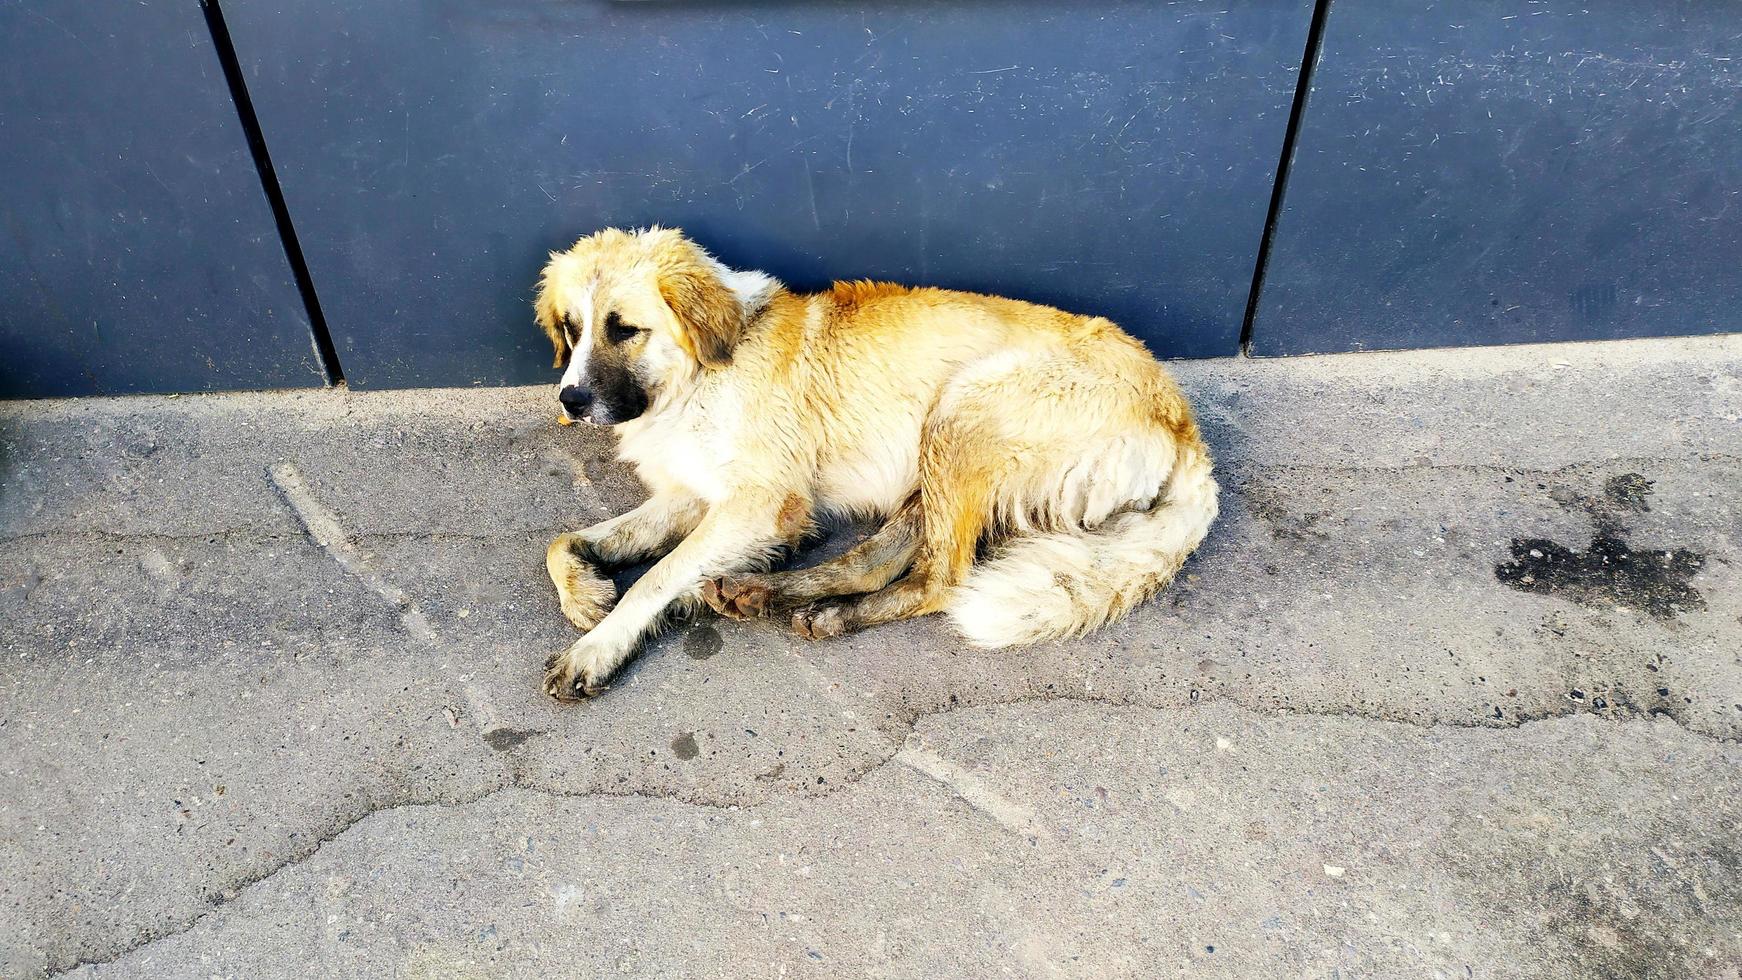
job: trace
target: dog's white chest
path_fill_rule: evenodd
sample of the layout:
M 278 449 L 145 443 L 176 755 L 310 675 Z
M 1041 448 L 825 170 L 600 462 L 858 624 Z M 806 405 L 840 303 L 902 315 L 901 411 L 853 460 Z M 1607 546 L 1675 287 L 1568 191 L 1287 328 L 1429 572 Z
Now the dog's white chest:
M 624 433 L 620 446 L 620 457 L 635 466 L 640 477 L 650 490 L 679 490 L 712 504 L 720 502 L 730 495 L 727 477 L 730 466 L 734 413 L 715 410 L 691 410 L 647 427 Z

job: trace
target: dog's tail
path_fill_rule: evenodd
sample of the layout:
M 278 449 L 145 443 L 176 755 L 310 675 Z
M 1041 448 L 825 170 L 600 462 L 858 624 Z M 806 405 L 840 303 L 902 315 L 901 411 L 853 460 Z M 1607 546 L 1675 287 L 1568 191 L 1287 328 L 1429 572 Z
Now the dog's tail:
M 1164 587 L 1207 533 L 1219 510 L 1218 492 L 1209 455 L 1194 438 L 1181 448 L 1162 498 L 1150 509 L 1119 514 L 1093 529 L 1025 535 L 1008 542 L 992 560 L 974 567 L 951 595 L 946 611 L 959 632 L 976 647 L 1004 647 L 1081 634 L 1120 616 Z

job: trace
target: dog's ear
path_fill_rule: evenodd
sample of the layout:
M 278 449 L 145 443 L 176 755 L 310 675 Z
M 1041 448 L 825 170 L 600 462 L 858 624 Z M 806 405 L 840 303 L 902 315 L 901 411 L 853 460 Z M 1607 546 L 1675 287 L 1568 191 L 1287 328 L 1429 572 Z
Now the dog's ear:
M 737 296 L 722 280 L 712 264 L 695 255 L 661 270 L 658 282 L 660 295 L 679 325 L 678 340 L 680 345 L 705 367 L 719 367 L 731 363 L 732 353 L 744 328 L 745 312 Z
M 547 265 L 541 278 L 535 302 L 535 320 L 550 340 L 555 352 L 554 367 L 559 369 L 565 367 L 571 349 L 563 325 L 562 315 L 556 306 L 551 282 L 556 254 L 552 253 L 552 265 Z

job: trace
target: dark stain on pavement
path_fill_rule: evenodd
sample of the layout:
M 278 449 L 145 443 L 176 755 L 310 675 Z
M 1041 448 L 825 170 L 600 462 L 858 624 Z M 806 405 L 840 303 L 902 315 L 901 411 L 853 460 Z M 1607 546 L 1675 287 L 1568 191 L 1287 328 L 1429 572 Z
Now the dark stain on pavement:
M 1545 538 L 1514 538 L 1510 546 L 1512 560 L 1494 566 L 1497 580 L 1520 591 L 1560 597 L 1588 607 L 1623 607 L 1641 609 L 1660 621 L 1670 619 L 1687 610 L 1705 608 L 1705 599 L 1690 581 L 1704 566 L 1706 556 L 1686 549 L 1648 550 L 1631 548 L 1626 539 L 1630 530 L 1621 523 L 1623 514 L 1647 512 L 1652 483 L 1639 474 L 1629 473 L 1606 480 L 1601 499 L 1569 491 L 1556 491 L 1552 496 L 1565 507 L 1590 513 L 1597 530 L 1583 552 Z
M 1285 541 L 1306 542 L 1327 540 L 1330 536 L 1326 529 L 1318 526 L 1320 522 L 1331 516 L 1332 510 L 1323 507 L 1302 512 L 1298 511 L 1298 502 L 1289 500 L 1279 487 L 1251 480 L 1238 491 L 1253 514 L 1267 526 L 1274 538 Z
M 1612 478 L 1605 482 L 1604 491 L 1606 500 L 1613 506 L 1633 512 L 1645 512 L 1650 510 L 1646 497 L 1652 493 L 1652 483 L 1638 473 L 1626 473 Z
M 1642 609 L 1657 619 L 1669 619 L 1686 610 L 1705 607 L 1705 599 L 1688 581 L 1704 567 L 1704 556 L 1685 550 L 1634 550 L 1618 537 L 1600 534 L 1594 537 L 1584 551 L 1576 551 L 1549 540 L 1536 538 L 1513 539 L 1510 549 L 1514 560 L 1496 565 L 1495 573 L 1500 582 L 1522 591 L 1559 596 L 1589 607 L 1625 607 Z
M 545 733 L 541 730 L 524 730 L 504 727 L 489 730 L 482 736 L 485 742 L 493 749 L 497 751 L 508 751 L 518 746 L 536 735 Z
M 713 626 L 703 623 L 697 625 L 688 631 L 683 640 L 683 648 L 686 655 L 694 660 L 706 660 L 719 653 L 723 646 L 722 637 Z
M 699 747 L 692 733 L 684 733 L 673 739 L 671 743 L 671 747 L 677 758 L 684 761 L 696 759 L 700 753 Z

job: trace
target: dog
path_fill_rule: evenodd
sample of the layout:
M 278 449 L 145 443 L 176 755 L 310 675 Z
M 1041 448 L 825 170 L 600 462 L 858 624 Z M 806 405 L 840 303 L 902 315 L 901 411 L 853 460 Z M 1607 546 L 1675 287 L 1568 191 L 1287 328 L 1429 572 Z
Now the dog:
M 763 272 L 731 270 L 675 229 L 603 230 L 551 255 L 538 284 L 534 317 L 555 348 L 560 419 L 608 425 L 651 495 L 624 515 L 554 538 L 545 558 L 564 616 L 585 634 L 546 663 L 544 691 L 562 701 L 595 697 L 668 614 L 704 603 L 722 616 L 739 619 L 780 614 L 804 637 L 819 639 L 903 618 L 943 612 L 973 646 L 1003 647 L 1081 634 L 1120 616 L 1165 586 L 1204 537 L 1218 513 L 1218 485 L 1191 409 L 1178 386 L 1144 346 L 1106 319 L 988 295 L 868 281 L 838 282 L 825 292 L 799 294 Z M 881 527 L 842 556 L 812 568 L 768 573 L 772 559 L 799 544 L 823 517 L 874 519 Z M 655 564 L 620 597 L 602 570 L 655 559 Z

